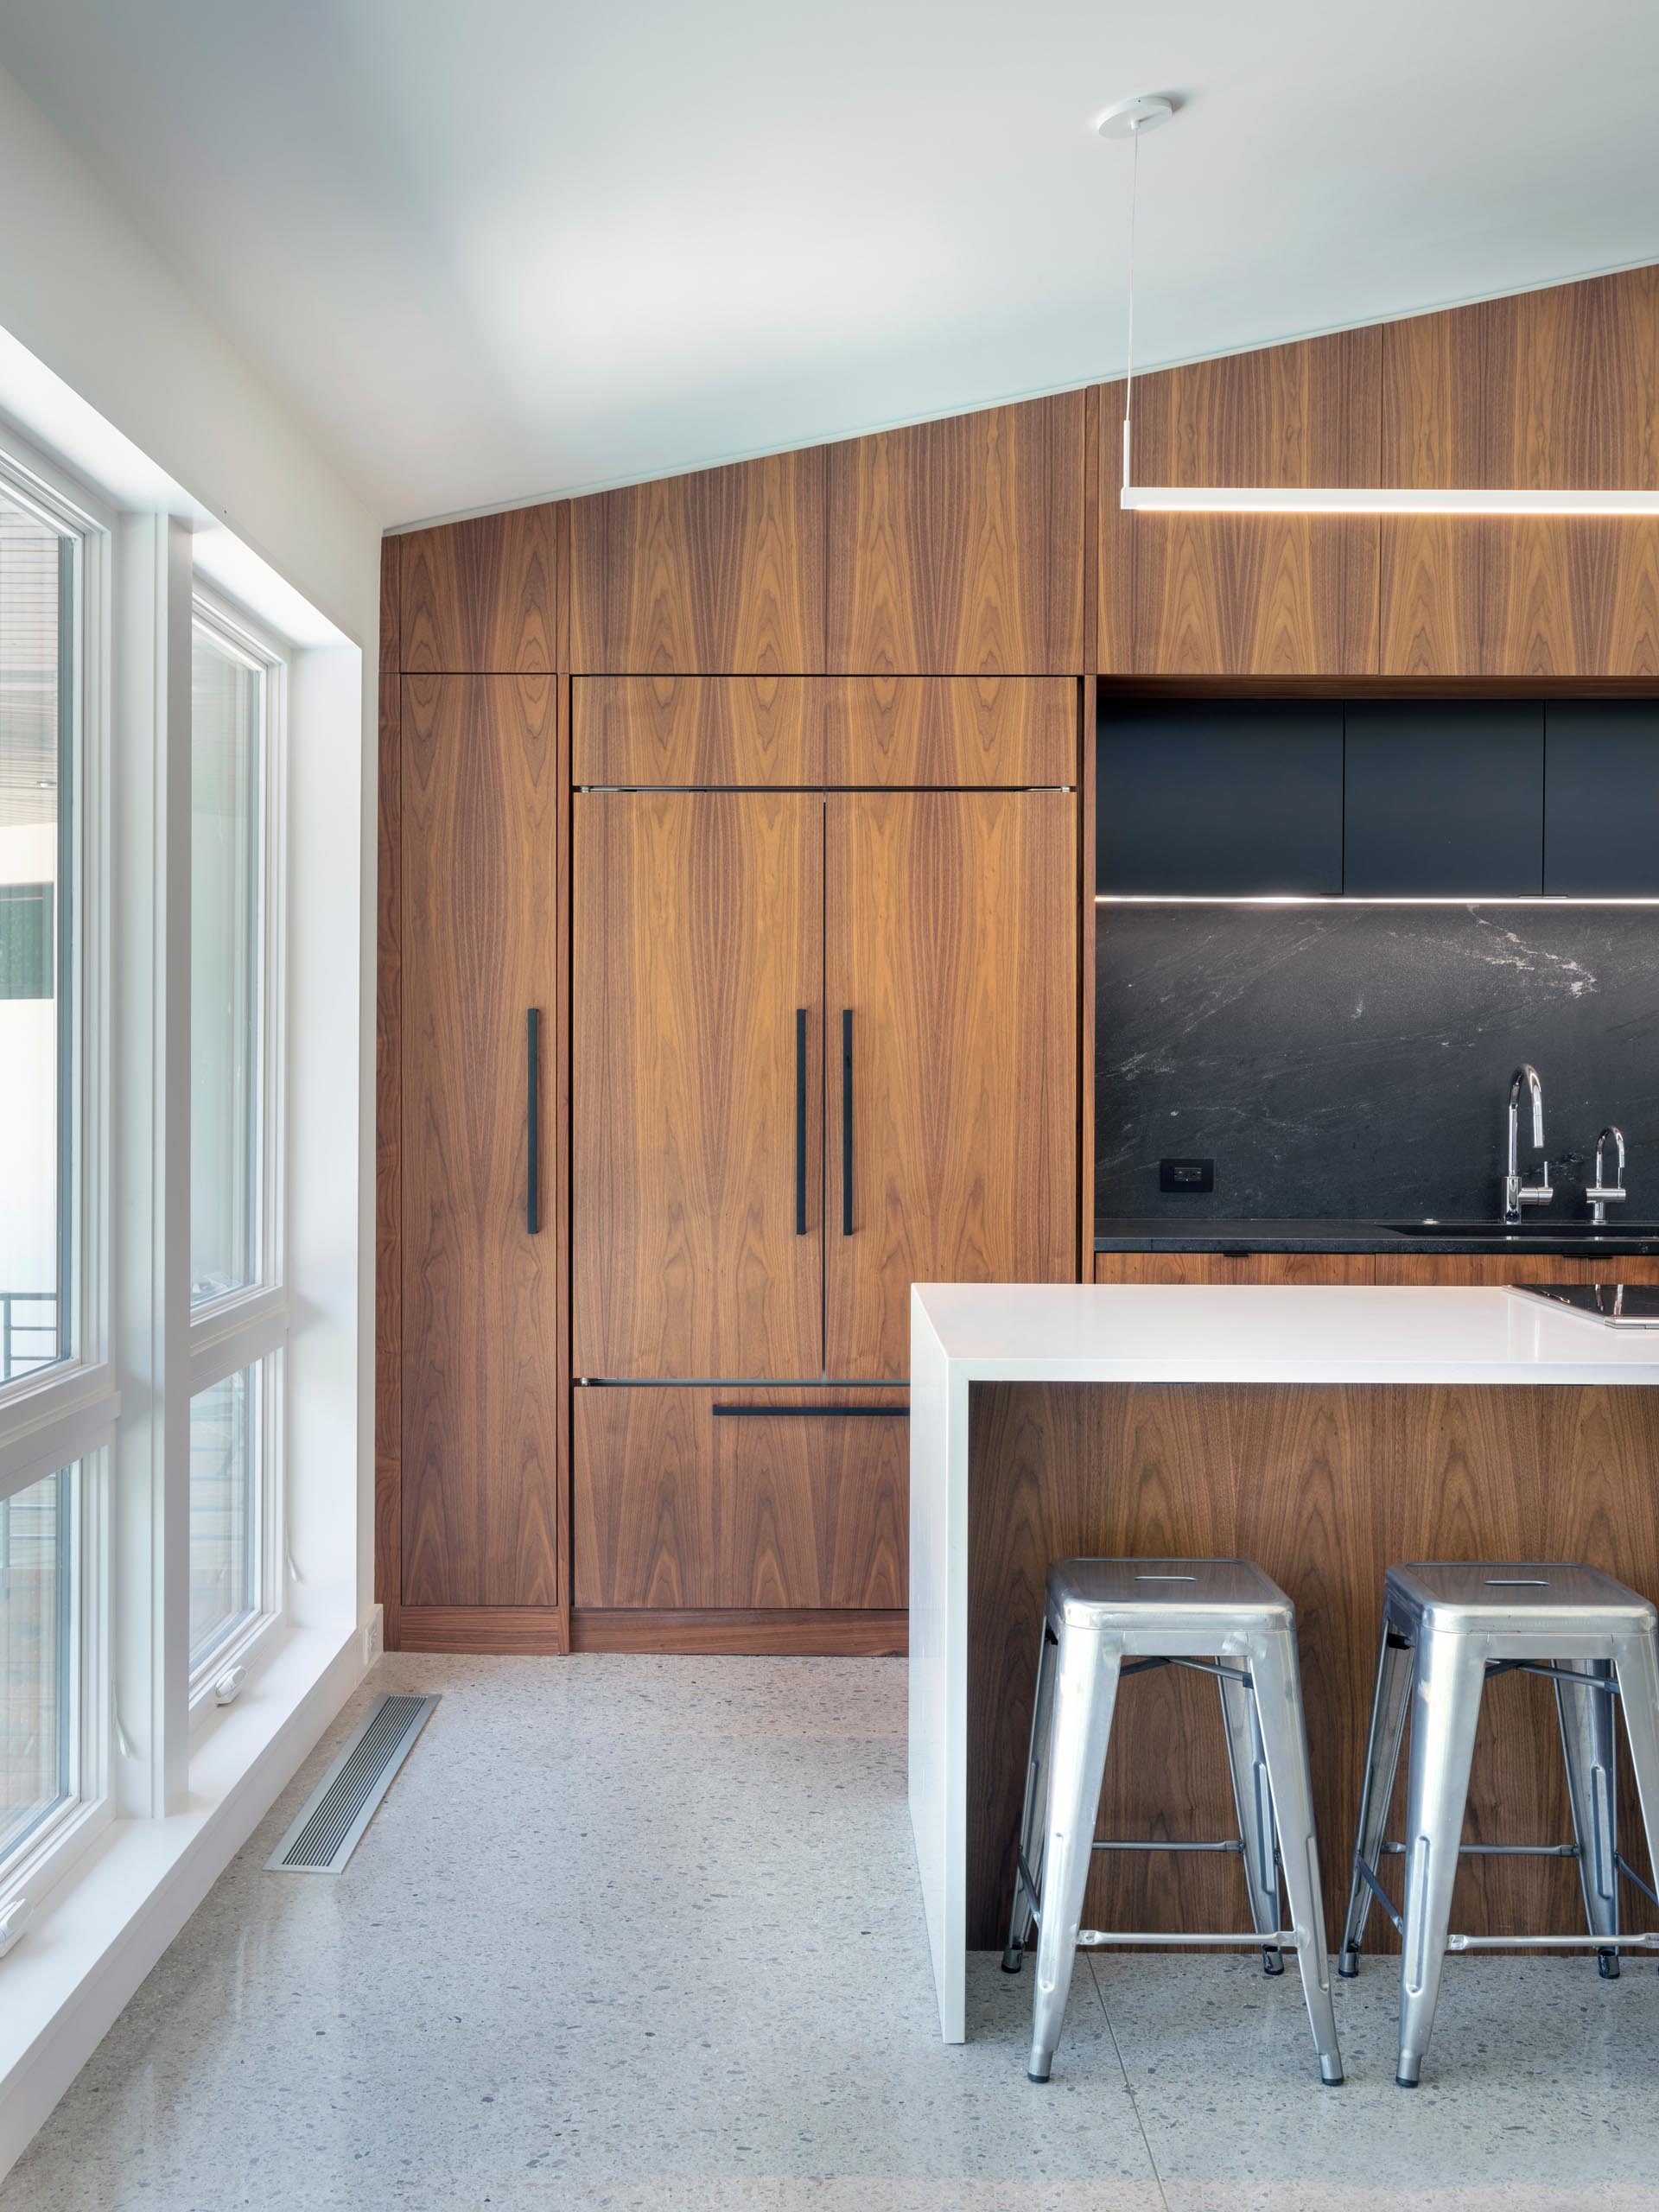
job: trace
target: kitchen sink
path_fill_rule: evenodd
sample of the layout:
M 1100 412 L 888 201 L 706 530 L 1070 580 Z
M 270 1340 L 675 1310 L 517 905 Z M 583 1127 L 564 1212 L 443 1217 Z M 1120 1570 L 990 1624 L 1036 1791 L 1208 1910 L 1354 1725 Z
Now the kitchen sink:
M 1573 1242 L 1623 1243 L 1632 1240 L 1659 1240 L 1659 1223 L 1624 1221 L 1599 1224 L 1584 1219 L 1515 1226 L 1489 1218 L 1482 1221 L 1427 1220 L 1383 1223 L 1377 1225 L 1387 1232 L 1409 1237 L 1473 1239 L 1525 1245 Z

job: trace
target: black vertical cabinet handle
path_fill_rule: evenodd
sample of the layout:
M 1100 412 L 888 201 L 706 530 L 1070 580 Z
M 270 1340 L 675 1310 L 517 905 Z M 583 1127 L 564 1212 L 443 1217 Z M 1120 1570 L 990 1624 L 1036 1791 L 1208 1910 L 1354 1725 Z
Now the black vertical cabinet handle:
M 539 1154 L 538 1058 L 539 1010 L 532 1007 L 526 1014 L 528 1152 L 525 1218 L 527 1232 L 532 1236 L 539 1234 Z
M 807 1009 L 796 1009 L 795 1155 L 795 1226 L 798 1237 L 807 1235 Z
M 854 1092 L 853 1083 L 853 1011 L 843 1007 L 842 1017 L 842 1235 L 850 1236 L 854 1232 L 853 1193 L 854 1139 L 853 1135 Z

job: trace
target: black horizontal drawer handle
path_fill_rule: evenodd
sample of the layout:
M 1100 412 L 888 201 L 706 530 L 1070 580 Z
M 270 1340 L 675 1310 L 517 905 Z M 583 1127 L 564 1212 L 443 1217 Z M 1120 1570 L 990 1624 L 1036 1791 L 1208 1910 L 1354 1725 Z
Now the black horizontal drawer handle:
M 836 1417 L 856 1418 L 907 1418 L 908 1407 L 877 1406 L 837 1403 L 789 1407 L 716 1404 L 711 1409 L 715 1417 L 742 1418 L 820 1418 Z

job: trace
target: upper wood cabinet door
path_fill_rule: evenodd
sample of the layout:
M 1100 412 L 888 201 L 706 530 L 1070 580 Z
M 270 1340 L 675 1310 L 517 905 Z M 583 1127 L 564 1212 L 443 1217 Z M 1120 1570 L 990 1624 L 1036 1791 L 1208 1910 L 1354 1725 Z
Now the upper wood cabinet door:
M 546 674 L 558 668 L 558 596 L 556 570 L 556 505 L 550 504 L 410 532 L 398 539 L 400 662 L 405 672 Z
M 1074 785 L 1079 780 L 1078 688 L 1074 678 L 1002 679 L 989 678 L 858 677 L 830 680 L 819 688 L 825 696 L 825 781 L 831 785 L 982 787 Z
M 1541 488 L 1659 489 L 1659 268 L 1650 268 L 1490 302 L 1480 310 L 1485 330 L 1483 433 L 1484 482 Z M 1482 672 L 1491 676 L 1659 677 L 1659 523 L 1630 517 L 1602 520 L 1497 521 L 1485 524 Z
M 752 674 L 772 677 L 821 671 L 823 666 L 824 449 L 816 448 L 604 493 L 570 503 L 571 665 L 575 673 L 659 675 Z
M 1381 486 L 1414 489 L 1478 486 L 1484 481 L 1480 410 L 1486 372 L 1485 308 L 1472 307 L 1389 323 L 1380 329 Z M 1446 514 L 1381 518 L 1378 526 L 1378 673 L 1403 677 L 1474 676 L 1482 669 L 1482 582 L 1490 524 Z
M 554 678 L 426 676 L 403 681 L 402 887 L 403 1602 L 410 1605 L 555 1605 L 558 1600 L 561 1389 L 555 1055 L 559 781 Z M 527 1015 L 540 1014 L 539 1224 L 526 1214 L 531 1148 Z
M 575 1372 L 618 1379 L 798 1378 L 822 1372 L 820 1192 L 823 799 L 817 793 L 585 792 L 575 798 L 572 1084 L 572 1257 Z
M 854 440 L 829 448 L 828 667 L 832 673 L 1014 676 L 1081 672 L 1083 651 L 1084 408 L 1082 394 L 1073 393 Z
M 1103 585 L 1133 600 L 1127 623 L 1120 606 L 1103 604 L 1100 626 L 1103 670 L 1128 632 L 1136 673 L 1294 677 L 1370 671 L 1375 663 L 1376 526 L 1374 519 L 1274 515 L 1121 513 L 1121 444 L 1102 437 Z M 1133 396 L 1133 480 L 1145 485 L 1298 486 L 1375 482 L 1377 459 L 1376 333 L 1359 331 L 1217 359 L 1137 380 Z M 1103 414 L 1121 422 L 1121 395 L 1113 390 Z
M 910 1289 L 913 1281 L 1075 1281 L 1078 1230 L 1077 800 L 1058 793 L 831 792 L 827 799 L 825 1372 L 834 1379 L 902 1379 L 908 1370 Z
M 578 677 L 573 686 L 573 778 L 578 785 L 788 787 L 823 783 L 824 684 L 803 677 Z

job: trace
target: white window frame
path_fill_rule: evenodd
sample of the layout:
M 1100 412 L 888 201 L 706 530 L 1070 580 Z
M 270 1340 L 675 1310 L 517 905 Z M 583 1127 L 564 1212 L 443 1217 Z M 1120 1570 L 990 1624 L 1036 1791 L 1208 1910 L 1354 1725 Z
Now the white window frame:
M 44 1478 L 68 1470 L 70 1508 L 60 1566 L 69 1583 L 69 1767 L 60 1802 L 0 1862 L 0 1908 L 48 1887 L 111 1820 L 112 1686 L 111 1474 L 114 1427 L 120 1410 L 111 1354 L 109 1084 L 111 941 L 109 819 L 113 514 L 83 486 L 16 435 L 0 431 L 0 489 L 72 543 L 74 652 L 67 767 L 71 806 L 72 1055 L 70 1108 L 65 1120 L 74 1155 L 71 1173 L 69 1349 L 67 1357 L 0 1386 L 0 1497 L 11 1497 Z
M 71 1618 L 68 1678 L 62 1688 L 70 1713 L 68 1768 L 60 1800 L 0 1863 L 0 1910 L 19 1896 L 29 1897 L 46 1889 L 107 1826 L 113 1816 L 110 1783 L 111 1701 L 106 1691 L 111 1672 L 110 1438 L 67 1465 L 32 1472 L 23 1483 L 8 1485 L 8 1497 L 48 1476 L 67 1473 L 68 1527 L 63 1533 L 60 1568 L 68 1577 Z
M 188 1681 L 192 1741 L 219 1711 L 218 1688 L 234 1669 L 250 1669 L 270 1653 L 286 1619 L 290 1578 L 283 1405 L 289 1310 L 286 1276 L 286 906 L 289 647 L 269 629 L 197 576 L 192 589 L 191 627 L 263 674 L 260 801 L 258 1094 L 256 1147 L 257 1262 L 252 1283 L 190 1308 L 187 1401 L 246 1367 L 257 1370 L 255 1580 L 253 1608 L 191 1670 Z

